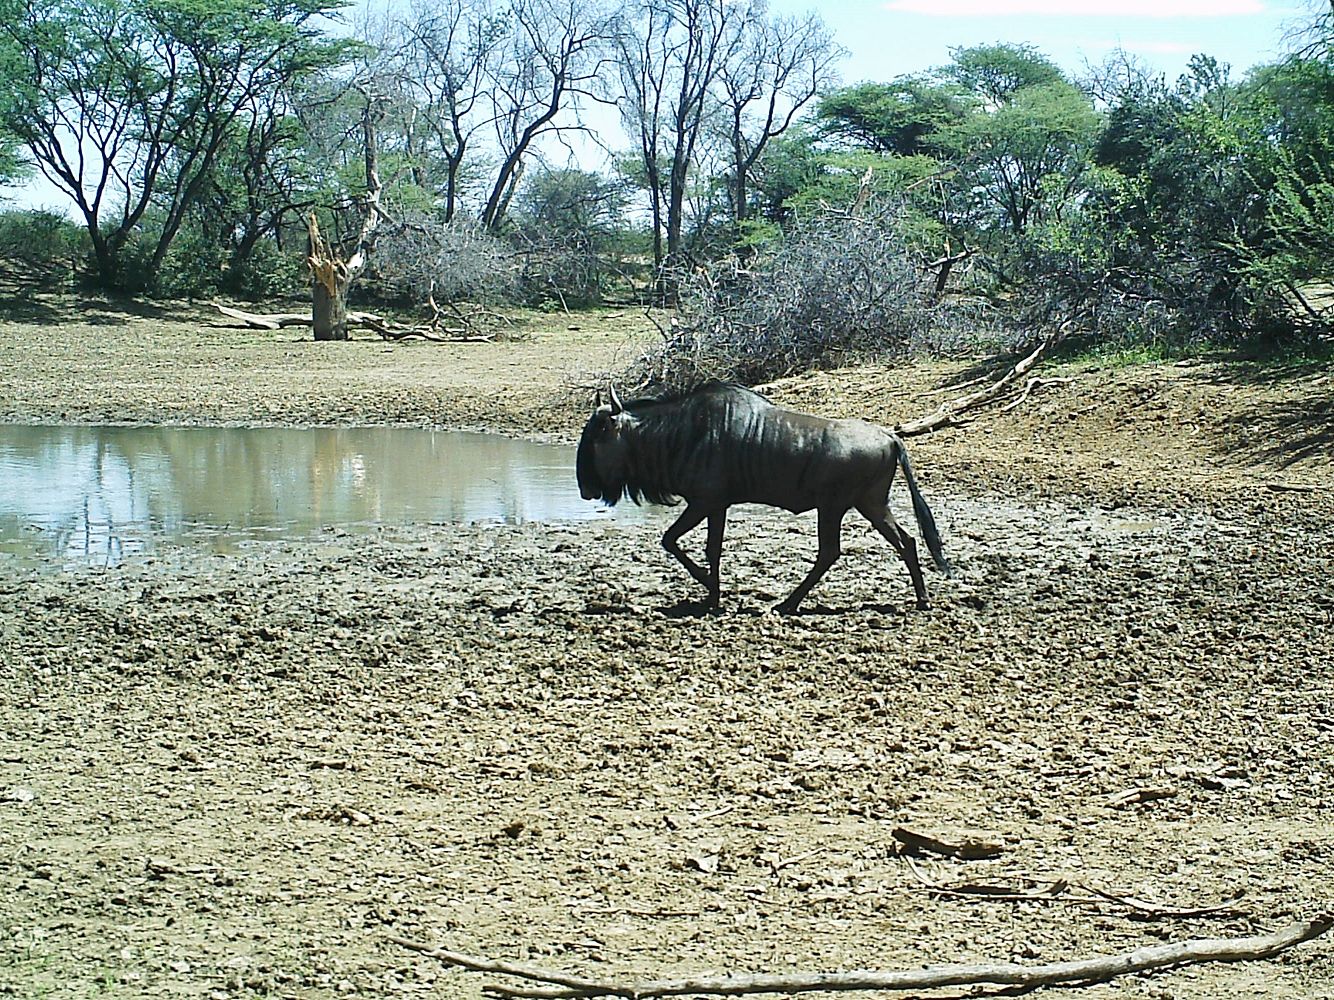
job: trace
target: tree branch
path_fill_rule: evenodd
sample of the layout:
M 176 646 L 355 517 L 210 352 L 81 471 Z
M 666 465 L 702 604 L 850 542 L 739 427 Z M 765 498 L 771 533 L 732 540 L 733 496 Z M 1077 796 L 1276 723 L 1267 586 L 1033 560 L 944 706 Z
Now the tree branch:
M 943 403 L 934 414 L 896 425 L 894 429 L 897 434 L 903 437 L 918 435 L 950 425 L 959 416 L 965 412 L 997 398 L 1012 384 L 1027 374 L 1062 337 L 1063 330 L 1044 339 L 1032 353 L 1018 362 L 1005 374 L 988 386 L 950 402 Z
M 489 985 L 482 988 L 485 995 L 553 1000 L 607 996 L 618 996 L 641 1000 L 657 997 L 693 995 L 728 996 L 762 993 L 790 993 L 877 990 L 911 991 L 983 984 L 1031 988 L 1106 981 L 1121 976 L 1188 964 L 1261 960 L 1323 935 L 1334 923 L 1334 912 L 1324 912 L 1309 920 L 1298 921 L 1269 934 L 1246 937 L 1199 939 L 1149 946 L 1119 954 L 1030 966 L 1008 963 L 939 966 L 903 971 L 866 970 L 836 973 L 763 974 L 615 983 L 589 980 L 546 969 L 458 953 L 401 937 L 390 938 L 397 944 L 448 964 L 476 971 L 511 976 L 535 982 L 555 984 L 555 988 L 514 988 Z

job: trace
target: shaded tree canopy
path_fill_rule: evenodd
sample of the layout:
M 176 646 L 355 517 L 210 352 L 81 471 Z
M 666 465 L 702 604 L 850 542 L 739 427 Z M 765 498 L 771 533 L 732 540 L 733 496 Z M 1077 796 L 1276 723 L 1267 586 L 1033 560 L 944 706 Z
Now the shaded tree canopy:
M 160 234 L 146 261 L 149 275 L 158 269 L 231 130 L 255 112 L 256 103 L 302 75 L 339 61 L 351 44 L 326 37 L 318 18 L 338 10 L 340 0 L 0 0 L 0 32 L 19 67 L 19 85 L 4 111 L 6 128 L 20 139 L 41 174 L 70 197 L 88 229 L 98 270 L 109 286 L 121 279 L 121 251 L 151 206 L 161 215 Z

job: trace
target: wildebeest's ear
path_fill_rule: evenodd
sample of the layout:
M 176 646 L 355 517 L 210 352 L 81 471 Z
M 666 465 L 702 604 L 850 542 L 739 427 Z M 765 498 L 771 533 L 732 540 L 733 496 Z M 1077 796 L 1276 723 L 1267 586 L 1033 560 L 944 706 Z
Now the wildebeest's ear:
M 602 397 L 601 390 L 597 389 L 595 392 L 595 396 L 594 409 L 596 410 L 600 408 L 602 404 Z
M 623 411 L 623 406 L 618 396 L 614 387 L 614 383 L 609 382 L 609 390 L 612 410 L 612 414 L 618 414 Z

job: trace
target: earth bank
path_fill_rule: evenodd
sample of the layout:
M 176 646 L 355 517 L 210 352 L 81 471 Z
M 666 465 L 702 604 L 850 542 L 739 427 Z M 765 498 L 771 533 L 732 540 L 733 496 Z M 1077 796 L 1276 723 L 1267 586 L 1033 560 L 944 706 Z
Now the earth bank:
M 728 532 L 723 615 L 695 617 L 693 585 L 657 547 L 658 525 L 414 526 L 251 546 L 229 557 L 180 548 L 114 569 L 0 578 L 0 991 L 23 997 L 477 996 L 480 981 L 390 944 L 393 933 L 600 977 L 1072 959 L 1172 939 L 1252 933 L 1313 912 L 1334 898 L 1334 693 L 1330 381 L 1322 370 L 1215 364 L 1055 369 L 1021 407 L 909 443 L 957 575 L 930 575 L 934 609 L 914 612 L 906 572 L 867 525 L 845 524 L 845 557 L 793 619 L 763 613 L 797 582 L 815 548 L 812 519 L 746 510 Z M 108 310 L 0 325 L 0 419 L 25 422 L 396 423 L 487 428 L 572 439 L 586 412 L 588 388 L 629 356 L 647 332 L 634 313 L 562 319 L 516 344 L 316 345 L 283 335 L 216 329 L 204 314 L 128 316 Z M 927 412 L 978 371 L 966 361 L 820 372 L 769 387 L 774 399 L 830 415 L 864 415 L 889 423 Z M 1089 988 L 1093 996 L 1334 998 L 1334 952 L 1324 939 L 1262 964 L 1196 967 Z M 1157 919 L 1081 889 L 1027 902 L 938 893 L 924 884 L 992 883 L 1027 889 L 1060 881 L 1180 908 L 1230 902 L 1227 915 Z M 900 824 L 947 839 L 980 833 L 1006 847 L 993 861 L 904 860 L 891 834 Z M 1164 797 L 1125 802 L 1132 789 L 1162 790 Z

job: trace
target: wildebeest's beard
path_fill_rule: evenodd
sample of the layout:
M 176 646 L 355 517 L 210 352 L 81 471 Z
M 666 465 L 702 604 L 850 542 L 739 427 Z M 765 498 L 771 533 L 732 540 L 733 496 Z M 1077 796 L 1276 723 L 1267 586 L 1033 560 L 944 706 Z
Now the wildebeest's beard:
M 598 436 L 605 430 L 601 414 L 595 413 L 587 423 L 581 436 L 576 456 L 576 476 L 583 499 L 600 499 L 610 506 L 616 504 L 624 493 L 624 483 L 615 483 L 605 482 L 596 467 L 595 452 Z

